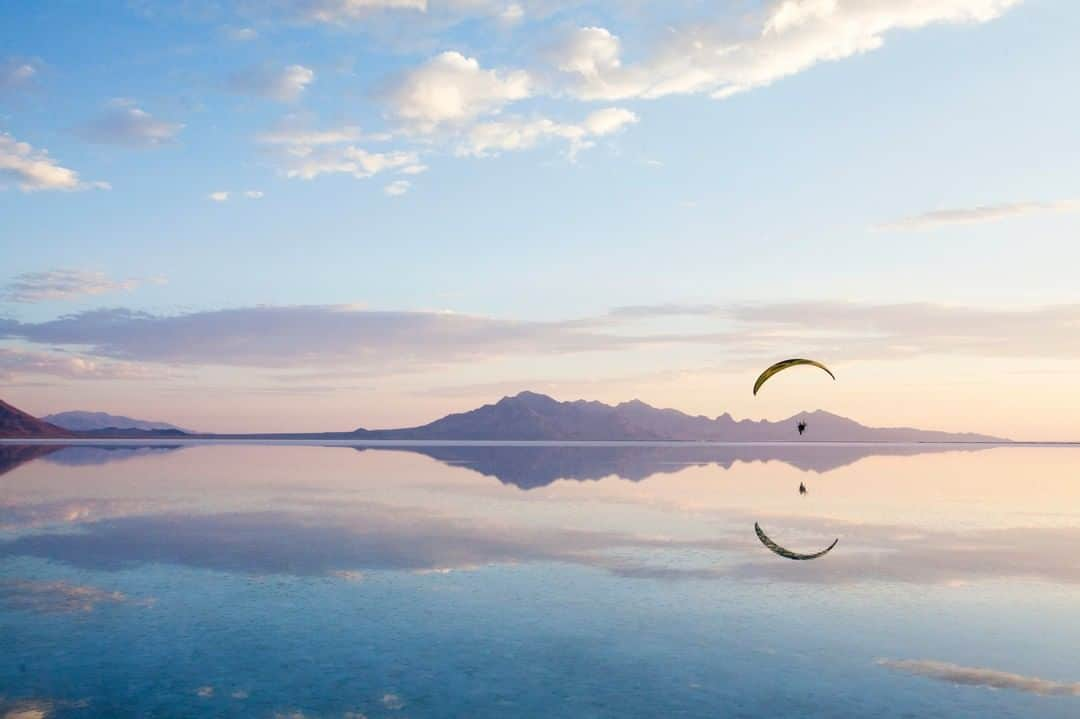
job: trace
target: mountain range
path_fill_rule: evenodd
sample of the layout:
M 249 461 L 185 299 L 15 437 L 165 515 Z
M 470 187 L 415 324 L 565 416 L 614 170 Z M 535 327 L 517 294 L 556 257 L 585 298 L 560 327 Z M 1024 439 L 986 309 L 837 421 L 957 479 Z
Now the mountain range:
M 145 430 L 174 430 L 190 434 L 194 432 L 169 423 L 134 419 L 129 417 L 102 412 L 80 411 L 67 411 L 45 416 L 40 419 L 44 421 L 67 430 L 78 431 L 86 431 L 116 429 L 126 430 L 130 429 Z
M 356 429 L 350 436 L 359 439 L 516 441 L 709 441 L 732 442 L 811 441 L 875 442 L 999 442 L 1003 439 L 972 433 L 953 433 L 906 428 L 871 428 L 852 420 L 825 411 L 803 412 L 781 421 L 736 420 L 726 413 L 714 418 L 690 415 L 674 409 L 658 409 L 636 399 L 613 406 L 595 401 L 558 401 L 546 395 L 526 391 L 468 412 L 452 414 L 425 425 L 411 428 L 382 430 Z M 800 438 L 796 425 L 806 421 L 806 433 Z
M 34 417 L 0 401 L 0 437 L 18 438 L 83 437 L 105 438 L 174 437 L 232 439 L 397 440 L 482 441 L 551 441 L 558 442 L 603 441 L 820 442 L 1005 442 L 1001 438 L 971 433 L 953 433 L 901 427 L 873 428 L 822 410 L 800 413 L 781 421 L 736 420 L 726 413 L 714 418 L 695 416 L 671 409 L 658 409 L 636 399 L 613 406 L 595 401 L 559 401 L 542 394 L 526 391 L 467 412 L 448 415 L 425 425 L 396 429 L 357 429 L 344 432 L 215 434 L 187 433 L 171 425 L 120 418 L 134 424 L 127 427 L 66 428 Z M 799 435 L 796 426 L 805 422 L 806 435 Z M 70 417 L 70 412 L 45 418 Z

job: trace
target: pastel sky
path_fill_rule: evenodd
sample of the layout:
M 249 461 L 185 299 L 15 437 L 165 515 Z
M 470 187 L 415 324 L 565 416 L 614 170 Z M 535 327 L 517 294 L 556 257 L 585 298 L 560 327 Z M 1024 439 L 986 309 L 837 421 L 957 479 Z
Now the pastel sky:
M 872 424 L 902 424 L 1039 439 L 1080 439 L 1080 297 L 1080 94 L 1075 92 L 1080 6 L 1059 0 L 785 0 L 778 2 L 507 0 L 133 0 L 113 3 L 6 3 L 0 21 L 0 397 L 37 414 L 73 409 L 102 410 L 209 430 L 338 430 L 419 423 L 526 389 L 613 402 L 636 398 L 701 414 L 777 418 L 820 407 Z M 840 381 L 802 372 L 755 398 L 749 390 L 759 368 L 787 356 L 812 356 L 831 364 Z

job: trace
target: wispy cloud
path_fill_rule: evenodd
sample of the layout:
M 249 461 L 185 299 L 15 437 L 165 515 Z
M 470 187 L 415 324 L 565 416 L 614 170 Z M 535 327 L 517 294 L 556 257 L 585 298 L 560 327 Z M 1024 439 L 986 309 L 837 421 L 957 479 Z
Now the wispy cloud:
M 384 191 L 386 195 L 391 197 L 405 195 L 411 188 L 411 181 L 400 179 L 392 182 L 385 186 Z
M 58 164 L 45 150 L 35 149 L 30 144 L 18 141 L 10 135 L 0 132 L 0 190 L 5 188 L 4 178 L 13 181 L 19 189 L 25 192 L 59 190 L 110 189 L 107 182 L 84 182 L 77 172 Z
M 0 62 L 0 93 L 21 89 L 31 85 L 39 73 L 39 63 L 35 60 L 29 60 L 14 58 L 10 58 Z
M 264 192 L 257 190 L 247 190 L 235 193 L 227 190 L 213 191 L 207 195 L 207 199 L 218 203 L 222 203 L 227 201 L 234 195 L 249 199 L 260 199 L 264 197 Z
M 358 141 L 363 138 L 363 134 L 358 126 L 348 125 L 322 129 L 293 124 L 289 124 L 272 130 L 256 134 L 256 141 L 263 144 L 307 148 L 324 145 L 341 144 Z
M 475 124 L 467 132 L 457 148 L 457 154 L 484 157 L 507 151 L 531 149 L 545 139 L 561 139 L 569 144 L 568 156 L 573 158 L 582 150 L 592 146 L 593 139 L 613 134 L 638 121 L 637 115 L 625 109 L 612 107 L 595 111 L 578 123 L 560 123 L 543 117 L 532 119 L 516 118 Z
M 943 209 L 902 218 L 877 225 L 875 229 L 883 231 L 930 230 L 945 226 L 996 222 L 1026 215 L 1062 212 L 1071 212 L 1080 211 L 1080 200 L 1064 200 L 1051 202 L 1022 202 L 980 206 L 969 208 Z
M 344 367 L 375 374 L 510 356 L 552 356 L 588 352 L 630 351 L 660 346 L 707 345 L 718 347 L 726 362 L 752 361 L 797 347 L 804 351 L 856 359 L 901 359 L 929 355 L 946 356 L 1080 358 L 1080 305 L 1060 305 L 1022 309 L 997 309 L 918 304 L 885 305 L 837 302 L 811 302 L 785 304 L 632 306 L 599 316 L 542 322 L 440 312 L 364 310 L 351 306 L 282 306 L 247 307 L 171 315 L 157 315 L 121 309 L 92 310 L 35 323 L 0 319 L 0 337 L 53 346 L 80 346 L 88 356 L 136 361 L 286 368 L 301 366 Z M 677 315 L 708 315 L 708 322 L 697 330 L 635 327 L 634 322 Z
M 398 10 L 425 12 L 428 8 L 428 0 L 283 0 L 279 5 L 295 19 L 305 22 L 329 24 L 345 24 L 366 18 L 379 11 Z
M 152 372 L 147 368 L 127 362 L 113 361 L 62 352 L 41 352 L 0 347 L 0 378 L 10 381 L 16 381 L 25 377 L 44 375 L 66 379 L 81 380 L 112 380 L 119 379 L 126 380 L 156 378 L 161 379 L 164 375 L 160 372 Z
M 953 684 L 1018 691 L 1041 695 L 1068 696 L 1080 696 L 1080 683 L 1068 683 L 985 668 L 964 666 L 945 662 L 930 660 L 903 660 L 879 659 L 876 664 L 897 671 Z
M 138 147 L 152 147 L 172 142 L 185 125 L 156 119 L 138 106 L 131 99 L 119 99 L 111 101 L 100 114 L 80 129 L 81 136 L 90 142 Z
M 295 64 L 279 68 L 268 66 L 260 66 L 240 71 L 229 78 L 228 87 L 235 92 L 263 97 L 282 102 L 296 102 L 315 78 L 314 71 L 302 65 Z
M 147 282 L 161 284 L 166 281 L 162 278 L 130 278 L 118 280 L 111 279 L 104 272 L 72 269 L 58 269 L 49 271 L 25 273 L 18 275 L 2 289 L 0 297 L 9 302 L 30 303 L 61 300 L 69 300 L 81 297 L 124 291 L 130 291 Z

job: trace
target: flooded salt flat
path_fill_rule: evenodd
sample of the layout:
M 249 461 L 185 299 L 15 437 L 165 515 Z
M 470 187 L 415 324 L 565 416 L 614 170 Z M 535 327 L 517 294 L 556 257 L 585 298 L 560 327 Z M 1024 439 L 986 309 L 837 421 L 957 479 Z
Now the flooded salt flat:
M 318 446 L 227 444 L 8 445 L 0 449 L 0 711 L 55 716 L 303 716 L 307 717 L 578 716 L 1075 716 L 1080 710 L 1080 562 L 1075 551 L 1080 535 L 1080 448 L 1063 447 L 806 445 Z M 816 561 L 794 563 L 770 553 L 754 536 L 755 521 L 792 550 L 816 551 L 838 538 L 836 550 Z

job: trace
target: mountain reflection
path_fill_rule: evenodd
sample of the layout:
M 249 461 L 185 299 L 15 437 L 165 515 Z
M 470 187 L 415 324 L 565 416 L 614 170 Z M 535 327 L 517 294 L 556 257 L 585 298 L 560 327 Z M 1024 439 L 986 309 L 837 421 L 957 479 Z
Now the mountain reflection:
M 615 445 L 520 445 L 438 444 L 344 445 L 361 452 L 378 451 L 409 452 L 426 456 L 450 466 L 463 467 L 525 490 L 544 487 L 558 480 L 590 481 L 612 476 L 635 482 L 688 467 L 718 466 L 728 471 L 737 463 L 780 462 L 804 471 L 826 473 L 852 464 L 868 457 L 889 456 L 912 456 L 932 453 L 981 451 L 994 445 L 868 444 L 777 443 L 773 444 L 628 444 Z M 0 476 L 35 458 L 69 466 L 98 465 L 140 457 L 165 454 L 200 445 L 196 443 L 140 444 L 41 444 L 40 445 L 0 444 Z
M 42 459 L 57 464 L 69 466 L 79 466 L 100 465 L 133 458 L 174 451 L 183 448 L 183 444 L 153 445 L 129 445 L 117 444 L 87 445 L 83 444 L 67 445 L 50 443 L 25 445 L 2 443 L 0 447 L 0 476 L 36 459 Z
M 778 461 L 804 471 L 826 473 L 873 456 L 907 456 L 954 451 L 977 451 L 990 445 L 918 445 L 856 444 L 846 445 L 793 443 L 789 444 L 727 445 L 688 444 L 673 445 L 445 445 L 377 447 L 355 446 L 358 451 L 390 449 L 422 454 L 448 465 L 464 467 L 526 490 L 543 487 L 561 479 L 580 481 L 597 480 L 612 476 L 636 482 L 658 474 L 671 473 L 686 467 L 715 465 L 727 470 L 739 462 L 747 463 Z

